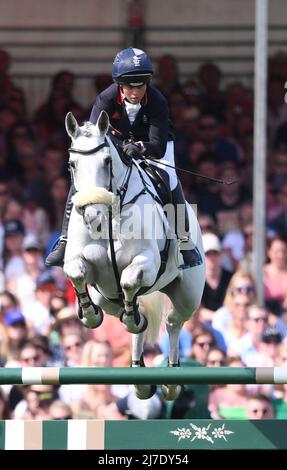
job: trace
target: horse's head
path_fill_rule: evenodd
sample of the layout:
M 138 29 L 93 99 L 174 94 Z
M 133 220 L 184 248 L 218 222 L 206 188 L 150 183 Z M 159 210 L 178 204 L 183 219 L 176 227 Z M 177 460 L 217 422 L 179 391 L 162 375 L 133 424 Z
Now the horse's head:
M 83 216 L 91 235 L 101 230 L 102 224 L 107 213 L 107 207 L 113 204 L 115 197 L 112 191 L 112 179 L 114 171 L 119 169 L 121 163 L 115 148 L 106 136 L 109 126 L 109 118 L 106 112 L 102 111 L 95 126 L 90 122 L 86 122 L 83 126 L 79 126 L 75 118 L 71 112 L 67 114 L 65 122 L 67 132 L 72 141 L 69 151 L 70 155 L 69 160 L 69 167 L 76 192 L 73 198 L 73 202 L 77 208 L 83 212 Z

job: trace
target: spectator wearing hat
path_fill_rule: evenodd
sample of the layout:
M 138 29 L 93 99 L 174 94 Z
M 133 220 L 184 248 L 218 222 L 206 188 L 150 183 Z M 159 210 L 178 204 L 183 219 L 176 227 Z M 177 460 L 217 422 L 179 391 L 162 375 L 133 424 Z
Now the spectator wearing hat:
M 83 326 L 78 317 L 75 308 L 70 306 L 65 306 L 57 312 L 55 316 L 55 320 L 53 324 L 53 329 L 57 332 L 58 336 L 58 342 L 65 336 L 76 331 L 85 336 L 85 331 L 87 331 Z
M 7 288 L 15 295 L 19 298 L 21 308 L 25 309 L 27 305 L 36 300 L 36 280 L 44 269 L 43 252 L 41 245 L 35 234 L 27 234 L 23 240 L 22 247 L 22 258 L 24 262 L 24 270 L 11 276 L 7 282 Z
M 25 323 L 25 318 L 21 311 L 18 309 L 10 309 L 6 314 L 4 318 L 4 323 L 9 326 L 11 325 L 15 325 L 17 323 Z
M 39 275 L 36 280 L 36 287 L 35 296 L 36 300 L 26 304 L 23 310 L 24 315 L 27 321 L 29 320 L 29 324 L 34 328 L 35 332 L 46 335 L 49 335 L 53 321 L 53 317 L 50 313 L 51 303 L 51 299 L 55 291 L 58 289 L 57 280 L 56 278 L 50 271 L 46 270 Z
M 6 312 L 4 319 L 4 324 L 6 328 L 8 339 L 8 354 L 7 361 L 5 365 L 6 367 L 10 367 L 18 365 L 18 360 L 19 354 L 23 340 L 27 339 L 28 331 L 25 318 L 23 314 L 19 308 L 14 308 Z
M 7 282 L 13 274 L 24 272 L 24 261 L 22 255 L 22 245 L 25 233 L 25 228 L 21 221 L 15 219 L 7 222 L 3 224 L 4 230 L 4 243 L 3 260 L 4 274 Z
M 213 313 L 222 306 L 227 288 L 232 275 L 233 274 L 222 267 L 221 260 L 222 251 L 219 238 L 213 233 L 204 233 L 202 237 L 205 256 L 206 268 L 206 281 L 203 293 L 201 305 L 201 315 L 204 320 L 208 321 L 212 321 Z

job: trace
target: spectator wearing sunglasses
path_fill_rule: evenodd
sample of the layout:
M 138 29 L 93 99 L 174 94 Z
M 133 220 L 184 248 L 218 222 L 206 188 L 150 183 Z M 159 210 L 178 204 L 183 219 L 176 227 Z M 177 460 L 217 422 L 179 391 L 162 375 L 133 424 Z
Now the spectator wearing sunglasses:
M 38 352 L 38 350 L 31 340 L 28 340 L 25 336 L 19 344 L 18 363 L 16 367 L 45 367 L 45 361 L 42 356 Z M 16 406 L 24 397 L 24 390 L 23 386 L 13 385 L 7 392 L 9 395 L 9 404 L 10 410 L 14 410 Z M 11 365 L 8 363 L 6 363 L 6 367 Z M 14 315 L 16 317 L 15 312 Z
M 82 335 L 77 329 L 73 332 L 71 331 L 70 333 L 62 337 L 61 341 L 61 345 L 63 349 L 64 353 L 64 365 L 67 367 L 77 367 L 81 365 L 82 357 L 82 353 L 84 344 Z
M 256 290 L 255 282 L 250 272 L 242 269 L 235 272 L 231 278 L 227 288 L 225 297 L 223 302 L 223 306 L 217 310 L 214 314 L 212 322 L 213 327 L 219 330 L 226 335 L 226 332 L 232 323 L 234 308 L 239 307 L 239 303 L 246 306 L 246 308 L 251 304 L 256 302 L 257 295 Z
M 267 309 L 259 306 L 257 304 L 253 304 L 247 309 L 246 332 L 241 338 L 231 344 L 228 353 L 231 355 L 240 355 L 241 358 L 248 367 L 271 367 L 275 365 L 273 355 L 274 351 L 275 352 L 273 347 L 266 347 L 263 341 L 264 333 L 265 331 L 269 331 L 270 327 L 269 322 L 269 313 Z M 267 384 L 263 385 L 254 384 L 246 386 L 251 393 L 263 393 L 269 396 L 273 389 L 273 386 Z
M 194 359 L 202 365 L 206 365 L 207 358 L 209 350 L 216 345 L 216 341 L 214 336 L 212 332 L 208 329 L 202 326 L 198 326 L 193 332 L 192 341 L 192 346 L 190 358 Z

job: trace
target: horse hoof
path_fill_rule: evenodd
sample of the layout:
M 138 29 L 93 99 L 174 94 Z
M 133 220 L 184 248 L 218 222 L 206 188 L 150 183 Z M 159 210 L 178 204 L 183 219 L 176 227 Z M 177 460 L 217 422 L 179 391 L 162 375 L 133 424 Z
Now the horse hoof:
M 88 312 L 84 313 L 81 307 L 79 307 L 78 314 L 79 317 L 84 326 L 89 329 L 93 329 L 97 328 L 102 324 L 104 315 L 102 310 L 99 306 L 91 305 L 93 306 L 89 307 Z
M 133 386 L 135 387 L 135 391 L 136 397 L 142 400 L 145 400 L 151 398 L 156 392 L 157 388 L 155 384 L 151 384 L 153 385 L 143 385 Z
M 122 322 L 125 324 L 127 331 L 134 334 L 138 334 L 144 332 L 148 326 L 148 322 L 146 318 L 143 314 L 140 314 L 140 321 L 138 325 L 135 324 L 133 315 L 131 315 L 123 314 L 122 318 Z
M 181 385 L 162 385 L 161 387 L 163 398 L 164 400 L 169 401 L 177 399 L 181 392 Z

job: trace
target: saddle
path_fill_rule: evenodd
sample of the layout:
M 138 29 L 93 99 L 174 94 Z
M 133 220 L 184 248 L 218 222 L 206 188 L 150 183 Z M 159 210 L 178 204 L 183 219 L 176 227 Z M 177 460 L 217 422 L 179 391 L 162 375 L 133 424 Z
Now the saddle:
M 164 170 L 144 161 L 143 160 L 140 164 L 143 169 L 148 175 L 157 193 L 159 198 L 161 201 L 163 206 L 167 204 L 172 202 L 171 193 L 169 186 L 169 177 L 168 173 Z

